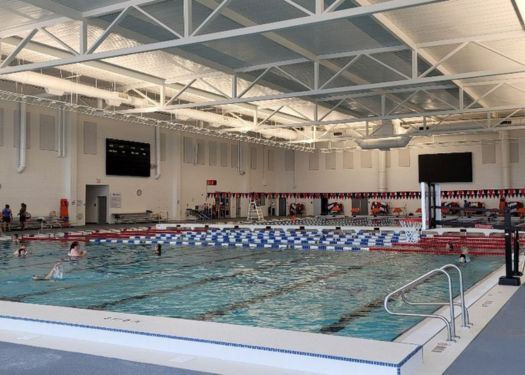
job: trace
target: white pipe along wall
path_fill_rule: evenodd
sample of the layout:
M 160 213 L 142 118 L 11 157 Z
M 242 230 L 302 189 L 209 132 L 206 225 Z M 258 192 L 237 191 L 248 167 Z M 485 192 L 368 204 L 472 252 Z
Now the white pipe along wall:
M 154 178 L 158 180 L 160 178 L 161 174 L 161 168 L 160 164 L 161 160 L 161 136 L 160 129 L 157 125 L 154 129 L 155 143 L 155 174 Z
M 510 139 L 508 131 L 500 131 L 501 148 L 501 152 L 502 166 L 501 165 L 502 173 L 502 188 L 510 188 L 512 183 L 511 178 L 510 153 Z
M 17 172 L 21 173 L 25 170 L 26 166 L 26 157 L 27 135 L 27 114 L 26 110 L 27 110 L 25 102 L 21 102 L 19 106 L 19 133 L 20 131 L 18 146 L 18 159 Z

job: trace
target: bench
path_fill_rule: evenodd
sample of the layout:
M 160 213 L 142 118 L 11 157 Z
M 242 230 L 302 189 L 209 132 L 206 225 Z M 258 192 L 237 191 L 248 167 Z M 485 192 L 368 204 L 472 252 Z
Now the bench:
M 152 212 L 148 210 L 144 212 L 119 213 L 112 214 L 114 221 L 114 223 L 118 224 L 127 223 L 143 223 L 152 222 L 154 219 Z
M 58 228 L 69 227 L 69 222 L 65 221 L 59 217 L 51 215 L 52 216 L 46 215 L 48 216 L 32 216 L 26 220 L 25 225 L 25 230 L 38 229 L 49 229 Z M 18 217 L 14 217 L 11 225 L 11 229 L 16 230 L 20 230 L 21 228 L 20 221 Z

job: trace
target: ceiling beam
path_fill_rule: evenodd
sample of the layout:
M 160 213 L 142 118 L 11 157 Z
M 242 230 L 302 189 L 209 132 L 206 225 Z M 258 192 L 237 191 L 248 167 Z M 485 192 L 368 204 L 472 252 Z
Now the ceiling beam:
M 459 115 L 464 114 L 490 114 L 496 112 L 514 111 L 524 109 L 522 104 L 510 105 L 465 109 L 438 110 L 415 113 L 408 113 L 356 118 L 355 117 L 343 119 L 324 121 L 307 121 L 294 124 L 268 125 L 261 125 L 261 128 L 299 128 L 309 126 L 322 126 L 329 127 L 341 125 L 349 125 L 359 123 L 359 124 L 367 122 L 379 122 L 385 120 L 405 119 L 426 117 L 439 116 Z
M 183 38 L 145 44 L 127 48 L 123 48 L 95 53 L 89 53 L 62 59 L 33 63 L 0 69 L 0 75 L 24 71 L 43 69 L 60 66 L 135 54 L 179 47 L 187 47 L 193 45 L 251 35 L 257 35 L 274 31 L 319 24 L 344 19 L 369 15 L 376 13 L 433 3 L 441 0 L 391 0 L 371 5 L 318 14 L 252 26 L 194 36 L 187 36 Z
M 57 15 L 63 16 L 74 20 L 82 18 L 82 14 L 80 11 L 56 2 L 52 0 L 23 0 L 23 2 L 34 6 L 48 11 Z
M 178 91 L 184 89 L 184 84 L 174 83 L 167 83 L 163 78 L 109 63 L 101 61 L 93 61 L 85 63 L 85 65 L 103 71 L 144 82 L 147 83 L 132 88 L 138 88 L 150 85 L 160 87 L 164 85 L 168 88 Z M 50 56 L 54 58 L 64 58 L 72 55 L 64 50 L 31 41 L 27 43 L 26 48 L 27 50 Z M 188 94 L 208 100 L 216 100 L 223 99 L 223 97 L 205 90 L 191 87 L 184 91 Z M 14 47 L 20 43 L 21 38 L 13 37 L 2 39 L 2 44 Z M 296 116 L 283 113 L 279 113 L 277 117 L 282 121 L 295 121 L 299 119 Z M 239 105 L 247 111 L 253 111 L 256 106 L 246 103 Z M 271 113 L 271 110 L 262 109 L 258 109 L 259 113 L 263 115 Z
M 430 51 L 418 49 L 417 44 L 398 26 L 391 20 L 387 14 L 374 14 L 373 16 L 385 29 L 389 31 L 402 42 L 417 52 L 418 55 L 425 60 L 432 66 L 436 65 L 439 60 L 435 58 Z M 462 83 L 458 81 L 453 82 L 459 87 L 463 89 L 466 94 L 476 100 L 480 97 L 471 89 L 463 87 Z M 368 6 L 373 3 L 369 0 L 352 0 L 360 6 Z M 441 65 L 437 70 L 446 75 L 454 74 L 451 70 Z M 486 105 L 482 100 L 479 104 Z
M 164 0 L 128 0 L 105 6 L 98 7 L 82 12 L 81 18 L 90 18 L 99 17 L 110 14 L 119 13 L 123 10 L 129 7 L 139 7 L 149 5 Z M 40 0 L 33 0 L 37 2 Z
M 525 67 L 516 67 L 518 68 L 468 72 L 455 74 L 435 76 L 412 79 L 354 85 L 341 87 L 281 93 L 277 94 L 237 98 L 225 99 L 215 101 L 195 103 L 181 104 L 164 108 L 170 110 L 188 108 L 193 108 L 228 105 L 243 103 L 294 98 L 302 98 L 311 99 L 318 96 L 349 93 L 363 91 L 369 91 L 401 87 L 417 87 L 417 85 L 422 85 L 440 82 L 457 81 L 469 79 L 521 73 L 525 73 Z M 134 110 L 129 111 L 131 114 Z

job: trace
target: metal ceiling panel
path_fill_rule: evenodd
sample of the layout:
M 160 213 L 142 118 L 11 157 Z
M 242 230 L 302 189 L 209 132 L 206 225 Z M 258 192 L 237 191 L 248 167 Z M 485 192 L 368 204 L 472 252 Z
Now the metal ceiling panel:
M 53 18 L 56 16 L 51 12 L 32 5 L 27 4 L 22 1 L 14 0 L 7 0 L 2 2 L 0 14 L 0 31 L 8 30 L 12 27 L 18 27 Z
M 395 24 L 402 28 L 405 33 L 409 35 L 412 40 L 418 43 L 474 35 L 480 35 L 492 33 L 500 33 L 523 30 L 510 0 L 460 0 L 458 1 L 445 1 L 432 4 L 422 7 L 409 8 L 385 13 Z

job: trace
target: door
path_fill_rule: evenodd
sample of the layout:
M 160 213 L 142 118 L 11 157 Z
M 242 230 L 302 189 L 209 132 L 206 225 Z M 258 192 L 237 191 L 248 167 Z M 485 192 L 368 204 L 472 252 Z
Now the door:
M 318 216 L 321 215 L 321 199 L 316 198 L 316 199 L 313 200 L 313 212 L 314 216 Z
M 86 185 L 85 208 L 85 220 L 86 224 L 107 223 L 108 217 L 107 197 L 109 194 L 109 185 Z M 99 212 L 102 210 L 99 207 L 99 200 L 102 196 L 107 199 L 102 203 L 104 206 L 104 215 L 102 216 L 103 220 L 101 223 L 100 219 L 101 219 Z
M 236 212 L 235 216 L 236 218 L 240 218 L 241 216 L 241 201 L 240 197 L 237 197 L 236 200 Z
M 368 199 L 366 198 L 362 199 L 352 199 L 352 208 L 359 208 L 359 215 L 368 215 Z
M 97 224 L 107 224 L 107 197 L 105 196 L 97 196 Z
M 279 198 L 279 216 L 287 216 L 287 205 L 286 207 L 287 202 L 286 198 L 281 198 L 283 197 Z
M 328 204 L 328 198 L 322 197 L 321 200 L 321 215 L 328 215 L 329 213 Z

